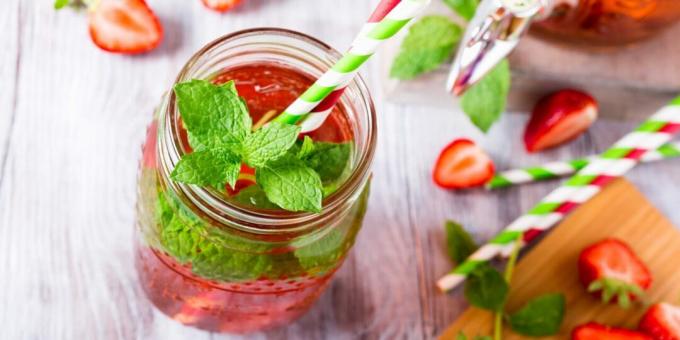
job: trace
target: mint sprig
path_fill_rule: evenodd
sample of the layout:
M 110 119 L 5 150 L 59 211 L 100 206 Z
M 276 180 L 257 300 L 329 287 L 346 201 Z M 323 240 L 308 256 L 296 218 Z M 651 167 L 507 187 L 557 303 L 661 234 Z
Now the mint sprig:
M 502 326 L 504 319 L 514 331 L 520 334 L 530 336 L 547 336 L 557 334 L 564 318 L 565 308 L 565 298 L 563 294 L 545 294 L 531 300 L 519 310 L 511 314 L 505 313 L 505 305 L 510 293 L 510 286 L 520 248 L 518 243 L 516 243 L 503 275 L 488 263 L 484 263 L 472 272 L 465 284 L 464 293 L 466 298 L 471 305 L 490 311 L 494 314 L 494 332 L 493 339 L 498 340 L 502 339 Z M 478 247 L 472 240 L 472 237 L 458 223 L 448 221 L 446 225 L 448 250 L 454 262 L 461 263 L 461 257 L 465 258 Z M 468 338 L 461 332 L 457 338 L 462 340 Z M 480 337 L 486 339 L 491 339 L 491 337 Z
M 463 34 L 462 28 L 445 16 L 432 15 L 424 17 L 412 26 L 402 44 L 400 52 L 395 58 L 390 73 L 391 78 L 407 80 L 436 69 L 442 64 L 450 59 Z M 503 61 L 481 80 L 465 92 L 461 99 L 461 108 L 470 119 L 474 125 L 486 133 L 499 118 L 505 109 L 511 81 L 509 66 L 507 60 Z M 443 0 L 447 5 L 460 16 L 469 21 L 474 16 L 479 0 Z
M 233 81 L 221 85 L 217 85 L 205 80 L 193 80 L 175 85 L 174 90 L 182 121 L 188 133 L 193 152 L 183 156 L 171 174 L 173 180 L 185 183 L 211 187 L 220 190 L 228 183 L 233 189 L 243 162 L 256 170 L 256 181 L 266 194 L 267 199 L 285 210 L 294 211 L 320 212 L 323 198 L 322 181 L 319 175 L 298 156 L 308 157 L 311 140 L 307 141 L 306 151 L 297 156 L 289 156 L 289 151 L 295 144 L 300 128 L 294 125 L 272 122 L 254 132 L 252 130 L 252 122 L 245 101 L 239 96 Z

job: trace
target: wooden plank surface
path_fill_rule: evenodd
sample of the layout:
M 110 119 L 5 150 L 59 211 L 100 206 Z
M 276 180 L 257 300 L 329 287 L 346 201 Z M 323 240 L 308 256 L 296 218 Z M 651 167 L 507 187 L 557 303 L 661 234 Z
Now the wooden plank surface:
M 223 16 L 206 11 L 197 0 L 148 0 L 165 24 L 166 38 L 161 48 L 148 55 L 129 57 L 103 53 L 90 44 L 83 15 L 71 12 L 54 13 L 50 1 L 6 0 L 0 13 L 0 158 L 3 162 L 0 185 L 0 339 L 228 339 L 237 337 L 207 333 L 181 326 L 154 310 L 142 295 L 132 264 L 132 247 L 136 170 L 146 125 L 155 106 L 189 56 L 208 41 L 234 30 L 259 26 L 280 26 L 312 34 L 343 50 L 349 45 L 375 1 L 244 0 L 242 8 Z M 525 154 L 520 138 L 526 115 L 509 114 L 484 138 L 456 108 L 396 104 L 386 100 L 381 88 L 380 60 L 372 60 L 363 73 L 372 88 L 379 115 L 379 140 L 369 212 L 354 250 L 328 290 L 309 314 L 287 328 L 247 337 L 257 339 L 315 339 L 394 338 L 429 339 L 441 333 L 465 308 L 460 294 L 444 295 L 435 292 L 434 281 L 451 267 L 444 254 L 442 225 L 445 218 L 456 219 L 470 228 L 480 242 L 486 240 L 548 192 L 556 183 L 545 183 L 491 193 L 476 190 L 452 193 L 435 188 L 430 178 L 431 167 L 441 147 L 455 137 L 468 136 L 481 142 L 501 168 L 587 155 L 602 150 L 635 125 L 635 121 L 599 121 L 587 135 L 567 147 L 539 155 Z M 636 169 L 630 178 L 678 225 L 680 213 L 677 208 L 680 159 Z
M 614 326 L 635 328 L 645 310 L 639 305 L 625 311 L 614 304 L 605 305 L 587 293 L 579 281 L 576 265 L 580 251 L 589 245 L 606 238 L 617 238 L 627 243 L 647 265 L 655 279 L 647 294 L 649 301 L 676 301 L 680 293 L 680 273 L 677 269 L 677 260 L 680 256 L 680 232 L 627 181 L 619 180 L 611 185 L 591 202 L 580 208 L 519 261 L 511 286 L 512 290 L 507 303 L 507 310 L 516 310 L 532 298 L 545 293 L 564 293 L 567 303 L 565 317 L 559 334 L 544 339 L 568 339 L 573 327 L 592 321 Z M 441 339 L 455 339 L 459 331 L 471 335 L 492 334 L 493 322 L 491 313 L 471 307 L 450 327 L 442 334 Z M 526 339 L 506 328 L 504 332 L 504 339 Z

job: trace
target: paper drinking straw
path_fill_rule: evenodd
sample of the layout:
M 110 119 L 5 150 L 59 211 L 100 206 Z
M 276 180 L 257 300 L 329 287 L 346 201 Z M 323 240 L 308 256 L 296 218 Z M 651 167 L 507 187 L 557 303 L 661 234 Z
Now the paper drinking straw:
M 294 124 L 301 122 L 301 132 L 308 132 L 317 128 L 323 123 L 342 94 L 344 88 L 352 81 L 358 70 L 376 51 L 381 44 L 401 30 L 407 23 L 421 12 L 432 0 L 405 0 L 397 1 L 391 0 L 381 2 L 376 10 L 355 40 L 349 51 L 328 71 L 323 75 L 292 104 L 274 120 L 285 123 Z M 381 19 L 374 23 L 369 21 Z
M 674 134 L 680 131 L 680 96 L 667 106 L 663 108 L 646 121 L 634 131 L 626 135 L 609 149 L 581 170 L 561 187 L 551 193 L 526 214 L 517 219 L 488 243 L 484 245 L 450 273 L 440 279 L 437 284 L 440 290 L 447 291 L 457 286 L 479 265 L 502 253 L 508 253 L 517 240 L 522 240 L 525 244 L 553 226 L 576 208 L 600 192 L 602 188 L 634 167 L 639 161 L 643 154 L 669 142 Z
M 573 174 L 585 167 L 597 156 L 590 156 L 590 157 L 561 162 L 551 162 L 540 166 L 518 169 L 509 170 L 497 173 L 486 185 L 486 189 L 497 189 L 527 183 L 553 179 Z M 645 153 L 640 160 L 644 163 L 680 157 L 680 142 L 666 144 L 655 150 L 651 150 Z

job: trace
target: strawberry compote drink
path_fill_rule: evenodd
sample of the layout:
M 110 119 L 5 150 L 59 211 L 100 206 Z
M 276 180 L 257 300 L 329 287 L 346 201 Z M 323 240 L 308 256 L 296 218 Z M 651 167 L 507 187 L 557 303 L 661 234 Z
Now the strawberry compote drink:
M 323 211 L 317 214 L 288 212 L 271 203 L 254 180 L 254 170 L 243 167 L 236 186 L 217 190 L 174 182 L 168 176 L 181 156 L 192 151 L 172 94 L 166 96 L 148 132 L 139 178 L 137 268 L 144 291 L 158 309 L 176 321 L 210 331 L 240 333 L 256 331 L 288 324 L 308 310 L 323 291 L 349 251 L 361 226 L 367 202 L 369 171 L 375 145 L 375 123 L 372 102 L 363 82 L 357 80 L 348 87 L 344 97 L 321 127 L 307 134 L 320 149 L 317 162 L 323 164 Z M 218 84 L 234 80 L 239 94 L 245 99 L 255 128 L 263 124 L 292 103 L 339 56 L 332 49 L 311 38 L 291 31 L 260 29 L 241 32 L 219 39 L 198 52 L 186 65 L 176 82 L 192 79 L 208 79 Z

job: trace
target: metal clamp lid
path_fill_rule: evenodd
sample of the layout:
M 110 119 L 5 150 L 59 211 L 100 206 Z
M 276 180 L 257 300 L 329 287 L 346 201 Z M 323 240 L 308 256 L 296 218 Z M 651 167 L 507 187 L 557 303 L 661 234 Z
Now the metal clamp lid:
M 515 48 L 524 32 L 526 32 L 533 18 L 547 7 L 549 0 L 483 0 L 479 5 L 474 17 L 470 22 L 460 46 L 452 67 L 447 84 L 447 89 L 457 95 L 461 94 L 468 88 L 483 77 Z

